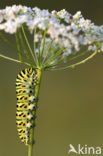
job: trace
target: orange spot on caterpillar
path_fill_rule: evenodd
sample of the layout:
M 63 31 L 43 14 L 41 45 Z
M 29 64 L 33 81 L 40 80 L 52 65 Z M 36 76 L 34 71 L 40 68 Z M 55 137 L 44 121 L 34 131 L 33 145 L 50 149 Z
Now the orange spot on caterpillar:
M 26 75 L 29 76 L 28 72 Z
M 22 122 L 22 125 L 25 126 L 25 123 Z
M 23 82 L 24 81 L 27 79 L 23 78 Z
M 23 131 L 22 129 L 22 133 L 25 133 L 24 129 Z
M 22 107 L 27 108 L 27 106 L 25 105 Z
M 25 114 L 22 114 L 23 117 L 25 117 Z
M 24 90 L 20 91 L 23 93 L 26 91 Z
M 24 97 L 25 101 L 27 98 L 25 95 Z
M 25 87 L 24 83 L 23 85 L 22 83 L 22 87 Z

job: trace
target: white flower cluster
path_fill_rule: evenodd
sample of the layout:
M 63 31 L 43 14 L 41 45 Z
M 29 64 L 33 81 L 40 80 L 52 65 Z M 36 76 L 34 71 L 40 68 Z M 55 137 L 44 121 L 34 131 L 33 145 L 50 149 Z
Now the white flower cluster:
M 81 48 L 82 46 L 86 46 L 88 51 L 95 51 L 95 50 L 99 51 L 103 51 L 103 26 L 96 26 L 89 20 L 85 20 L 80 11 L 78 12 L 74 15 L 73 16 L 64 9 L 58 12 L 56 11 L 49 12 L 48 10 L 41 10 L 37 7 L 33 8 L 28 7 L 19 5 L 19 6 L 14 5 L 1 10 L 0 11 L 0 30 L 4 30 L 5 32 L 10 33 L 12 34 L 16 32 L 18 27 L 20 28 L 22 24 L 25 24 L 32 33 L 36 27 L 36 33 L 34 37 L 34 41 L 37 43 L 41 42 L 42 44 L 43 42 L 44 31 L 46 33 L 45 38 L 45 45 L 44 49 L 46 49 L 52 40 L 52 50 L 55 45 L 56 49 L 63 48 L 65 49 L 63 53 L 62 52 L 62 57 L 68 56 L 69 54 L 78 52 Z M 38 53 L 38 48 L 37 51 Z

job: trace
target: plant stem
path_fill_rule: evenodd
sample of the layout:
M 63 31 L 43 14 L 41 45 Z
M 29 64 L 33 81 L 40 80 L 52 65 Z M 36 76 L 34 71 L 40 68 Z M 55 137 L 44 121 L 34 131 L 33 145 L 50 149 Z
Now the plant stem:
M 64 70 L 69 68 L 73 68 L 77 66 L 86 62 L 94 57 L 98 52 L 99 51 L 96 51 L 94 52 L 88 57 L 81 61 L 71 65 L 64 67 L 59 68 L 49 69 L 50 70 Z
M 0 54 L 0 58 L 1 57 L 5 59 L 9 60 L 13 62 L 24 64 L 28 66 L 29 66 L 31 65 L 25 62 L 22 62 L 13 58 L 8 57 L 4 55 Z
M 35 57 L 30 45 L 28 39 L 24 30 L 23 25 L 22 27 L 22 31 L 26 42 L 32 56 L 34 60 L 35 63 Z
M 17 47 L 19 58 L 19 59 L 22 63 L 22 59 L 20 50 L 20 46 L 17 34 L 16 32 L 15 35 Z
M 32 156 L 33 150 L 34 139 L 33 141 L 34 137 L 34 129 L 36 127 L 33 127 L 32 129 L 31 127 L 30 134 L 30 143 L 28 147 L 28 156 Z M 42 75 L 42 70 L 41 69 L 37 69 L 37 71 L 38 79 L 37 77 L 38 81 L 37 84 L 35 88 L 35 97 L 38 98 L 40 88 L 40 84 Z M 36 114 L 36 110 L 35 110 L 33 115 L 35 116 Z M 35 123 L 35 117 L 34 120 L 32 124 L 34 125 Z M 37 103 L 36 101 L 36 105 L 37 107 Z

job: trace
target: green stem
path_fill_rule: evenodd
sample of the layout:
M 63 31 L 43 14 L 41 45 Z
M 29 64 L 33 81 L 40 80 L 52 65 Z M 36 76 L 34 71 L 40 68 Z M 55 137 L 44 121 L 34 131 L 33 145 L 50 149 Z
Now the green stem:
M 69 68 L 73 68 L 77 66 L 86 62 L 94 57 L 98 52 L 99 51 L 95 51 L 95 52 L 90 55 L 90 56 L 81 61 L 71 65 L 64 67 L 59 68 L 49 69 L 50 70 L 64 70 Z
M 37 65 L 39 65 L 38 58 L 36 51 L 36 47 L 35 38 L 36 32 L 36 28 L 35 26 L 34 33 L 34 41 L 33 39 L 34 51 L 35 61 Z
M 26 42 L 32 56 L 34 60 L 35 63 L 35 57 L 32 50 L 28 40 L 25 32 L 23 26 L 21 27 L 22 29 L 22 31 Z
M 32 156 L 33 150 L 33 145 L 34 133 L 34 129 L 36 127 L 33 127 L 32 129 L 31 127 L 30 134 L 30 143 L 28 147 L 28 156 Z M 42 75 L 42 70 L 41 69 L 37 69 L 38 81 L 38 82 L 35 88 L 35 97 L 38 97 L 40 88 L 40 84 Z M 34 117 L 36 113 L 36 109 L 34 112 Z M 35 120 L 34 118 L 33 125 L 35 124 Z M 37 102 L 36 105 L 37 107 Z
M 31 65 L 25 62 L 22 62 L 13 58 L 8 57 L 4 55 L 0 54 L 0 58 L 1 57 L 8 60 L 18 63 L 24 64 L 28 66 L 29 66 Z
M 19 58 L 19 59 L 22 63 L 22 59 L 21 55 L 19 42 L 18 37 L 16 32 L 15 35 L 17 47 Z
M 48 49 L 47 50 L 44 58 L 42 63 L 43 65 L 48 56 L 49 51 L 51 48 L 53 41 L 54 40 L 52 40 L 49 45 Z
M 60 64 L 64 63 L 64 59 L 67 57 L 63 57 L 61 58 L 52 64 L 46 67 L 45 69 L 49 68 L 49 69 L 53 67 L 53 66 L 57 66 L 56 67 Z M 80 54 L 67 59 L 66 62 L 72 61 L 80 57 L 86 55 L 84 54 L 88 53 L 88 51 L 84 51 L 86 52 L 83 52 Z
M 27 61 L 28 59 L 29 64 L 33 64 L 31 63 L 32 61 L 30 59 L 29 55 L 26 49 L 25 44 L 23 40 L 23 39 L 20 29 L 18 29 L 20 41 L 21 41 L 21 45 L 25 54 Z
M 48 57 L 48 59 L 45 63 L 43 67 L 44 68 L 47 66 L 53 61 L 59 57 L 57 56 L 60 56 L 64 49 L 65 48 L 61 48 L 59 51 L 57 51 L 55 55 L 53 53 L 52 57 L 51 55 L 49 59 Z
M 43 43 L 41 53 L 41 57 L 40 55 L 41 59 L 41 63 L 42 63 L 43 53 L 44 53 L 45 45 L 46 34 L 46 31 L 45 29 L 43 39 Z

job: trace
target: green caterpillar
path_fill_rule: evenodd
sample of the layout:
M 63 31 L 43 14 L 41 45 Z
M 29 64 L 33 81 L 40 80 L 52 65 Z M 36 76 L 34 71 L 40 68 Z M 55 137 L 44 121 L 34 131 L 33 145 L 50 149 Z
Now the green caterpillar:
M 30 131 L 33 126 L 35 126 L 36 111 L 37 107 L 37 99 L 38 99 L 35 94 L 36 87 L 38 83 L 38 71 L 37 69 L 29 68 L 30 69 L 25 69 L 18 74 L 16 81 L 16 89 L 17 99 L 17 103 L 16 108 L 17 106 L 16 117 L 16 123 L 19 136 L 22 142 L 26 144 L 24 145 L 29 145 L 30 143 Z

